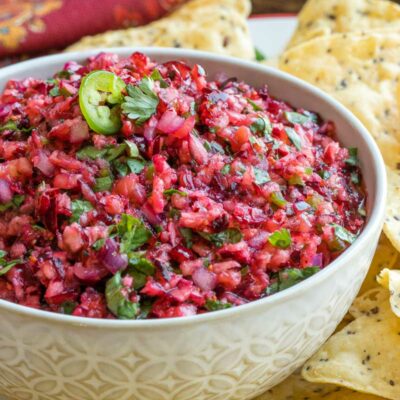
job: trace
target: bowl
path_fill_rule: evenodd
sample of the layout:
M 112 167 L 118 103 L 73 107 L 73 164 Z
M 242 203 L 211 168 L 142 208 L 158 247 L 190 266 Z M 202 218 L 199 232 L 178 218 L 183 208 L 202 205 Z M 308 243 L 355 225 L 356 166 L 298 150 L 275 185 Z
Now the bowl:
M 356 295 L 364 278 L 376 247 L 384 217 L 386 186 L 385 168 L 379 150 L 362 124 L 346 109 L 328 95 L 308 84 L 284 73 L 258 64 L 201 52 L 173 49 L 120 49 L 107 50 L 125 56 L 136 50 L 142 51 L 159 62 L 175 59 L 202 64 L 210 77 L 220 72 L 237 77 L 255 86 L 268 85 L 272 94 L 296 106 L 315 111 L 336 123 L 339 141 L 345 146 L 358 147 L 368 198 L 367 204 L 368 218 L 365 228 L 354 244 L 326 268 L 302 283 L 272 296 L 236 308 L 200 315 L 173 319 L 128 321 L 88 319 L 57 314 L 29 308 L 0 300 L 0 393 L 17 400 L 115 400 L 245 400 L 253 398 L 280 382 L 308 359 L 333 332 L 345 314 Z M 88 52 L 62 54 L 32 60 L 0 70 L 0 88 L 11 78 L 17 79 L 29 76 L 47 78 L 61 68 L 67 60 L 82 61 L 100 50 Z

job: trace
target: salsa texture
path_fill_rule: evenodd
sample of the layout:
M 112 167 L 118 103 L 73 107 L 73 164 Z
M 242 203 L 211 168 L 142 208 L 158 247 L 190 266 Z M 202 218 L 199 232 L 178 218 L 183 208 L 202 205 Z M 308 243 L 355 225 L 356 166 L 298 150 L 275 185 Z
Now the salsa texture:
M 131 319 L 162 318 L 194 315 L 241 305 L 273 294 L 300 282 L 324 268 L 354 242 L 365 222 L 365 197 L 356 149 L 342 147 L 335 138 L 335 125 L 310 111 L 295 108 L 270 95 L 267 86 L 257 88 L 222 74 L 212 81 L 200 65 L 191 66 L 179 60 L 158 64 L 139 52 L 123 59 L 114 54 L 102 53 L 87 60 L 85 66 L 70 61 L 52 79 L 42 80 L 31 78 L 9 81 L 0 99 L 0 299 L 39 309 L 85 317 Z

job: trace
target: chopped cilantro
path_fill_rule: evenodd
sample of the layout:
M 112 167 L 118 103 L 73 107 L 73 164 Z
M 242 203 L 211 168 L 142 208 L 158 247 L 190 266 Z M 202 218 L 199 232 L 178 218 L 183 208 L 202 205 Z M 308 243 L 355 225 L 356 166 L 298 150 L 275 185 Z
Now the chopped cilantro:
M 85 200 L 73 200 L 71 203 L 71 207 L 72 215 L 70 218 L 70 222 L 76 222 L 80 220 L 81 215 L 93 209 L 93 207 L 91 203 Z
M 217 300 L 212 300 L 208 299 L 207 301 L 206 299 L 205 308 L 209 311 L 215 311 L 227 309 L 232 307 L 234 306 L 230 303 Z
M 127 114 L 128 118 L 135 120 L 138 125 L 141 125 L 149 119 L 156 111 L 159 101 L 158 97 L 154 91 L 153 92 L 154 83 L 153 79 L 149 77 L 144 77 L 137 86 L 131 85 L 127 85 L 128 96 L 125 97 L 125 101 L 121 106 L 124 113 Z
M 231 228 L 224 231 L 217 233 L 213 233 L 199 232 L 199 235 L 205 239 L 213 243 L 217 247 L 221 247 L 226 243 L 237 243 L 241 241 L 242 239 L 242 233 L 237 229 Z
M 284 249 L 289 248 L 292 242 L 290 233 L 287 229 L 283 228 L 280 230 L 278 230 L 274 232 L 270 235 L 268 239 L 269 243 L 273 245 L 274 247 L 278 247 Z
M 220 172 L 222 173 L 220 174 L 226 175 L 230 173 L 231 167 L 229 164 L 225 164 L 223 168 L 222 168 Z
M 255 57 L 256 61 L 260 62 L 266 60 L 267 58 L 263 52 L 261 52 L 256 46 L 254 49 L 255 55 Z
M 107 281 L 106 286 L 105 292 L 107 305 L 108 309 L 116 316 L 120 319 L 134 319 L 138 313 L 138 303 L 134 303 L 129 300 L 123 293 L 124 288 L 122 284 L 122 279 L 120 271 Z
M 315 115 L 311 113 L 307 115 L 301 114 L 297 112 L 290 112 L 286 111 L 285 113 L 284 111 L 284 116 L 287 121 L 293 124 L 298 124 L 303 125 L 308 122 L 315 122 Z
M 252 107 L 254 111 L 263 111 L 263 108 L 261 107 L 251 99 L 247 98 L 246 99 L 248 102 Z
M 337 224 L 332 224 L 332 225 L 334 228 L 335 235 L 337 238 L 342 240 L 350 244 L 354 242 L 357 237 L 356 235 L 350 232 L 345 228 Z
M 358 164 L 358 149 L 353 147 L 349 148 L 348 149 L 349 155 L 348 159 L 345 160 L 345 163 L 351 166 L 357 166 Z
M 255 177 L 255 183 L 258 185 L 262 185 L 270 181 L 270 175 L 269 177 L 268 171 L 253 167 L 253 169 Z
M 76 302 L 70 301 L 64 301 L 60 306 L 60 312 L 67 315 L 71 315 L 75 309 L 78 304 Z
M 292 143 L 296 148 L 296 149 L 300 151 L 302 148 L 302 142 L 300 137 L 296 131 L 292 128 L 287 127 L 286 129 L 285 127 L 285 131 L 288 137 Z
M 25 196 L 23 195 L 15 195 L 12 199 L 12 200 L 6 203 L 0 204 L 0 213 L 3 212 L 4 212 L 12 208 L 17 208 L 21 206 L 25 200 Z
M 96 159 L 101 158 L 107 153 L 107 149 L 106 148 L 100 149 L 95 148 L 97 147 L 91 146 L 87 146 L 82 148 L 76 153 L 77 158 L 82 160 L 83 159 Z
M 164 191 L 164 195 L 170 196 L 174 194 L 180 194 L 178 195 L 186 197 L 189 195 L 186 192 L 175 189 L 169 189 Z
M 120 238 L 121 239 L 120 250 L 123 253 L 127 253 L 131 252 L 146 243 L 151 237 L 151 233 L 149 229 L 145 226 L 143 222 L 133 216 L 129 214 L 121 214 L 121 221 L 117 225 L 117 231 Z
M 193 243 L 193 232 L 190 228 L 186 228 L 183 227 L 179 228 L 180 233 L 183 238 L 185 242 L 185 246 L 190 249 L 192 247 Z
M 276 205 L 277 206 L 282 208 L 286 206 L 287 202 L 284 198 L 281 192 L 274 192 L 270 195 L 270 199 L 271 203 Z
M 0 250 L 0 276 L 2 276 L 9 272 L 14 266 L 19 264 L 23 262 L 23 260 L 19 259 L 12 260 L 10 261 L 6 261 L 5 258 L 7 254 L 7 252 L 3 250 Z
M 100 177 L 96 179 L 96 182 L 94 188 L 93 188 L 95 192 L 99 192 L 106 191 L 110 190 L 113 184 L 113 179 L 112 177 L 108 175 L 109 176 Z
M 307 267 L 303 269 L 293 268 L 287 268 L 282 270 L 277 274 L 276 281 L 269 285 L 266 291 L 266 294 L 269 295 L 276 293 L 293 286 L 308 278 L 312 276 L 316 273 L 320 271 L 320 267 L 311 266 L 313 267 Z
M 146 164 L 144 160 L 138 159 L 128 159 L 126 162 L 129 169 L 132 173 L 136 173 L 137 174 L 141 172 L 145 168 Z
M 168 83 L 163 79 L 159 70 L 155 68 L 150 76 L 153 81 L 158 81 L 160 82 L 160 86 L 161 88 L 165 88 L 169 87 Z
M 97 241 L 93 243 L 92 248 L 97 251 L 101 249 L 104 245 L 105 243 L 105 239 L 98 239 Z

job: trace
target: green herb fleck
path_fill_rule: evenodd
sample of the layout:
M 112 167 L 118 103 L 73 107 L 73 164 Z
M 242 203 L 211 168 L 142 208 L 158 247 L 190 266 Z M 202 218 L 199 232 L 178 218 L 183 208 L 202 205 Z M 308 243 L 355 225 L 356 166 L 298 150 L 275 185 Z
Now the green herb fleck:
M 131 85 L 127 85 L 128 96 L 125 97 L 125 101 L 121 106 L 124 113 L 127 114 L 128 118 L 135 120 L 138 125 L 141 125 L 148 120 L 151 116 L 155 114 L 159 101 L 158 97 L 154 91 L 153 92 L 154 83 L 153 79 L 149 77 L 144 77 L 137 86 Z
M 287 202 L 284 198 L 281 192 L 274 192 L 270 195 L 270 199 L 271 203 L 281 208 L 283 208 L 286 206 Z
M 315 122 L 315 116 L 314 114 L 310 114 L 306 115 L 295 112 L 290 112 L 286 111 L 285 113 L 284 111 L 284 116 L 287 121 L 293 124 L 298 124 L 303 125 L 306 123 L 311 122 Z
M 121 239 L 120 251 L 123 253 L 128 253 L 140 247 L 148 241 L 151 237 L 151 233 L 149 229 L 145 226 L 143 222 L 131 215 L 127 214 L 121 214 L 121 221 L 117 225 L 117 230 L 118 234 Z
M 287 127 L 286 129 L 285 127 L 285 131 L 288 137 L 297 150 L 301 151 L 302 147 L 302 142 L 300 137 L 294 129 L 292 128 Z
M 273 245 L 274 247 L 278 247 L 284 249 L 289 248 L 292 242 L 290 232 L 285 228 L 280 229 L 282 230 L 278 230 L 274 232 L 270 235 L 268 239 L 269 243 Z
M 107 305 L 108 309 L 116 316 L 120 319 L 134 319 L 138 313 L 138 303 L 134 303 L 127 299 L 123 293 L 123 289 L 125 289 L 122 284 L 122 278 L 119 270 L 113 277 L 108 280 L 106 284 L 106 288 L 105 292 Z
M 73 200 L 71 203 L 71 207 L 72 215 L 70 218 L 70 222 L 76 222 L 80 220 L 81 215 L 93 209 L 93 207 L 90 202 L 89 202 L 85 200 Z
M 208 311 L 215 311 L 227 309 L 233 307 L 233 305 L 232 304 L 228 302 L 224 302 L 217 300 L 206 300 L 205 307 Z
M 266 60 L 267 58 L 264 53 L 260 51 L 256 46 L 254 49 L 255 55 L 255 57 L 256 61 L 260 62 Z
M 110 190 L 113 184 L 113 179 L 112 177 L 108 175 L 109 176 L 100 177 L 96 179 L 96 182 L 94 187 L 93 188 L 95 192 L 99 192 L 108 191 Z
M 186 192 L 175 189 L 169 189 L 164 191 L 164 195 L 168 196 L 172 196 L 173 194 L 177 194 L 181 196 L 187 197 L 189 195 Z
M 183 238 L 185 242 L 185 246 L 190 249 L 192 247 L 193 243 L 193 232 L 190 228 L 186 228 L 180 227 L 182 228 L 179 228 L 180 233 Z
M 357 166 L 359 161 L 358 158 L 358 149 L 354 147 L 350 147 L 352 148 L 348 148 L 349 155 L 348 159 L 345 160 L 345 163 L 351 166 Z
M 253 169 L 255 177 L 255 183 L 258 185 L 262 185 L 270 181 L 270 175 L 269 177 L 268 171 L 253 167 Z
M 153 81 L 158 81 L 160 82 L 160 86 L 161 88 L 165 88 L 169 87 L 168 83 L 163 79 L 159 70 L 155 68 L 150 76 Z
M 232 243 L 232 244 L 240 242 L 242 239 L 242 233 L 237 229 L 231 228 L 224 231 L 217 233 L 213 233 L 199 232 L 200 236 L 216 245 L 217 247 L 221 247 L 226 243 Z
M 332 225 L 334 228 L 334 232 L 336 237 L 350 244 L 352 243 L 356 240 L 357 236 L 354 234 L 350 232 L 345 228 L 337 224 L 332 224 Z

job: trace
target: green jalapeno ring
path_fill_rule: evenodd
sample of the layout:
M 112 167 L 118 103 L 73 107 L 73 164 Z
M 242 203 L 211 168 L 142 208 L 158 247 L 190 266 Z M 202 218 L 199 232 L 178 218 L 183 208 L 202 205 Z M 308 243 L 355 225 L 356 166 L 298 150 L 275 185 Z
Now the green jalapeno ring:
M 81 83 L 79 91 L 79 103 L 81 111 L 90 128 L 97 133 L 108 135 L 114 134 L 120 130 L 122 124 L 120 117 L 120 108 L 119 104 L 123 102 L 123 96 L 122 92 L 126 86 L 123 80 L 113 73 L 108 71 L 98 70 L 90 73 L 84 77 Z

